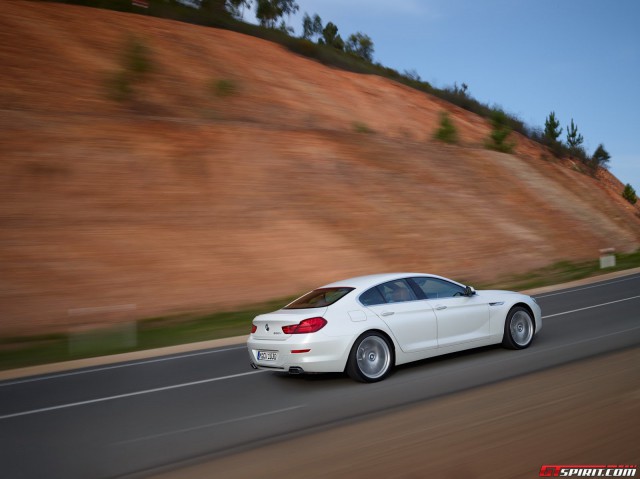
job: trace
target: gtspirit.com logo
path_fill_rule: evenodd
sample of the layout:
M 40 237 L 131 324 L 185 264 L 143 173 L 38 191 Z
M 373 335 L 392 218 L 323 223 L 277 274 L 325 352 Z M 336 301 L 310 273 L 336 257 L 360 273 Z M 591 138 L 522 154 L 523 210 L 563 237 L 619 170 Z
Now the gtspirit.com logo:
M 540 470 L 539 476 L 542 477 L 635 477 L 637 468 L 637 465 L 543 465 Z

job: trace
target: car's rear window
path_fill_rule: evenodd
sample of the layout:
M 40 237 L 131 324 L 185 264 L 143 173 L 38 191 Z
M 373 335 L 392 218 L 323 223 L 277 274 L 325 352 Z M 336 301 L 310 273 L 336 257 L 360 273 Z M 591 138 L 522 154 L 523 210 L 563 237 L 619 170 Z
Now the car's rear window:
M 326 307 L 336 302 L 355 288 L 343 287 L 337 287 L 335 288 L 321 288 L 310 292 L 301 297 L 284 307 L 283 309 L 302 309 Z

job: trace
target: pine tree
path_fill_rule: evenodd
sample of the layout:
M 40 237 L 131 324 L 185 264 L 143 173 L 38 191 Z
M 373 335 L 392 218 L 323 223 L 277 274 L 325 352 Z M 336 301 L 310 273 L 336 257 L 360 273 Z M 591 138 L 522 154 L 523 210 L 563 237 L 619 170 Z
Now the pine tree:
M 623 198 L 633 205 L 637 203 L 637 197 L 635 189 L 629 184 L 626 184 L 622 194 Z
M 609 153 L 605 149 L 603 144 L 600 144 L 594 152 L 589 162 L 591 167 L 595 171 L 600 167 L 604 168 L 608 168 L 608 164 L 610 157 Z
M 554 111 L 551 111 L 545 122 L 544 138 L 552 144 L 558 142 L 558 139 L 562 133 L 563 128 L 560 128 L 560 122 L 556 119 Z
M 567 144 L 571 149 L 575 149 L 582 145 L 584 139 L 582 135 L 578 133 L 578 129 L 574 122 L 571 118 L 571 124 L 567 128 Z

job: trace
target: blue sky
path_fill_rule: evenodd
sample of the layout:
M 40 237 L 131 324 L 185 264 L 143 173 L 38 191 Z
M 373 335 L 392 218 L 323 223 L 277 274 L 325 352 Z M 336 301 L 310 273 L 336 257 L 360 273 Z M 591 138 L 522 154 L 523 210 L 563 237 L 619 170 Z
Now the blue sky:
M 375 43 L 374 60 L 399 71 L 414 70 L 425 80 L 437 87 L 466 83 L 471 94 L 480 101 L 501 106 L 530 125 L 542 127 L 549 112 L 554 110 L 566 135 L 566 126 L 573 118 L 583 136 L 590 155 L 601 142 L 611 155 L 611 171 L 624 183 L 630 183 L 640 193 L 640 1 L 634 0 L 342 0 L 296 0 L 301 10 L 287 21 L 300 34 L 303 13 L 320 14 L 324 25 L 329 21 L 335 22 L 343 39 L 358 31 L 368 34 Z

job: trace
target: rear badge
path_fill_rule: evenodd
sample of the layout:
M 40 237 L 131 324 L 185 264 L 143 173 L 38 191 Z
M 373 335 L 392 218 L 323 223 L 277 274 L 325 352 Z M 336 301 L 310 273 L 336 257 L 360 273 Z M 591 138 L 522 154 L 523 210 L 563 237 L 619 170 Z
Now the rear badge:
M 268 324 L 268 322 L 265 326 L 266 331 L 269 331 L 270 329 Z

